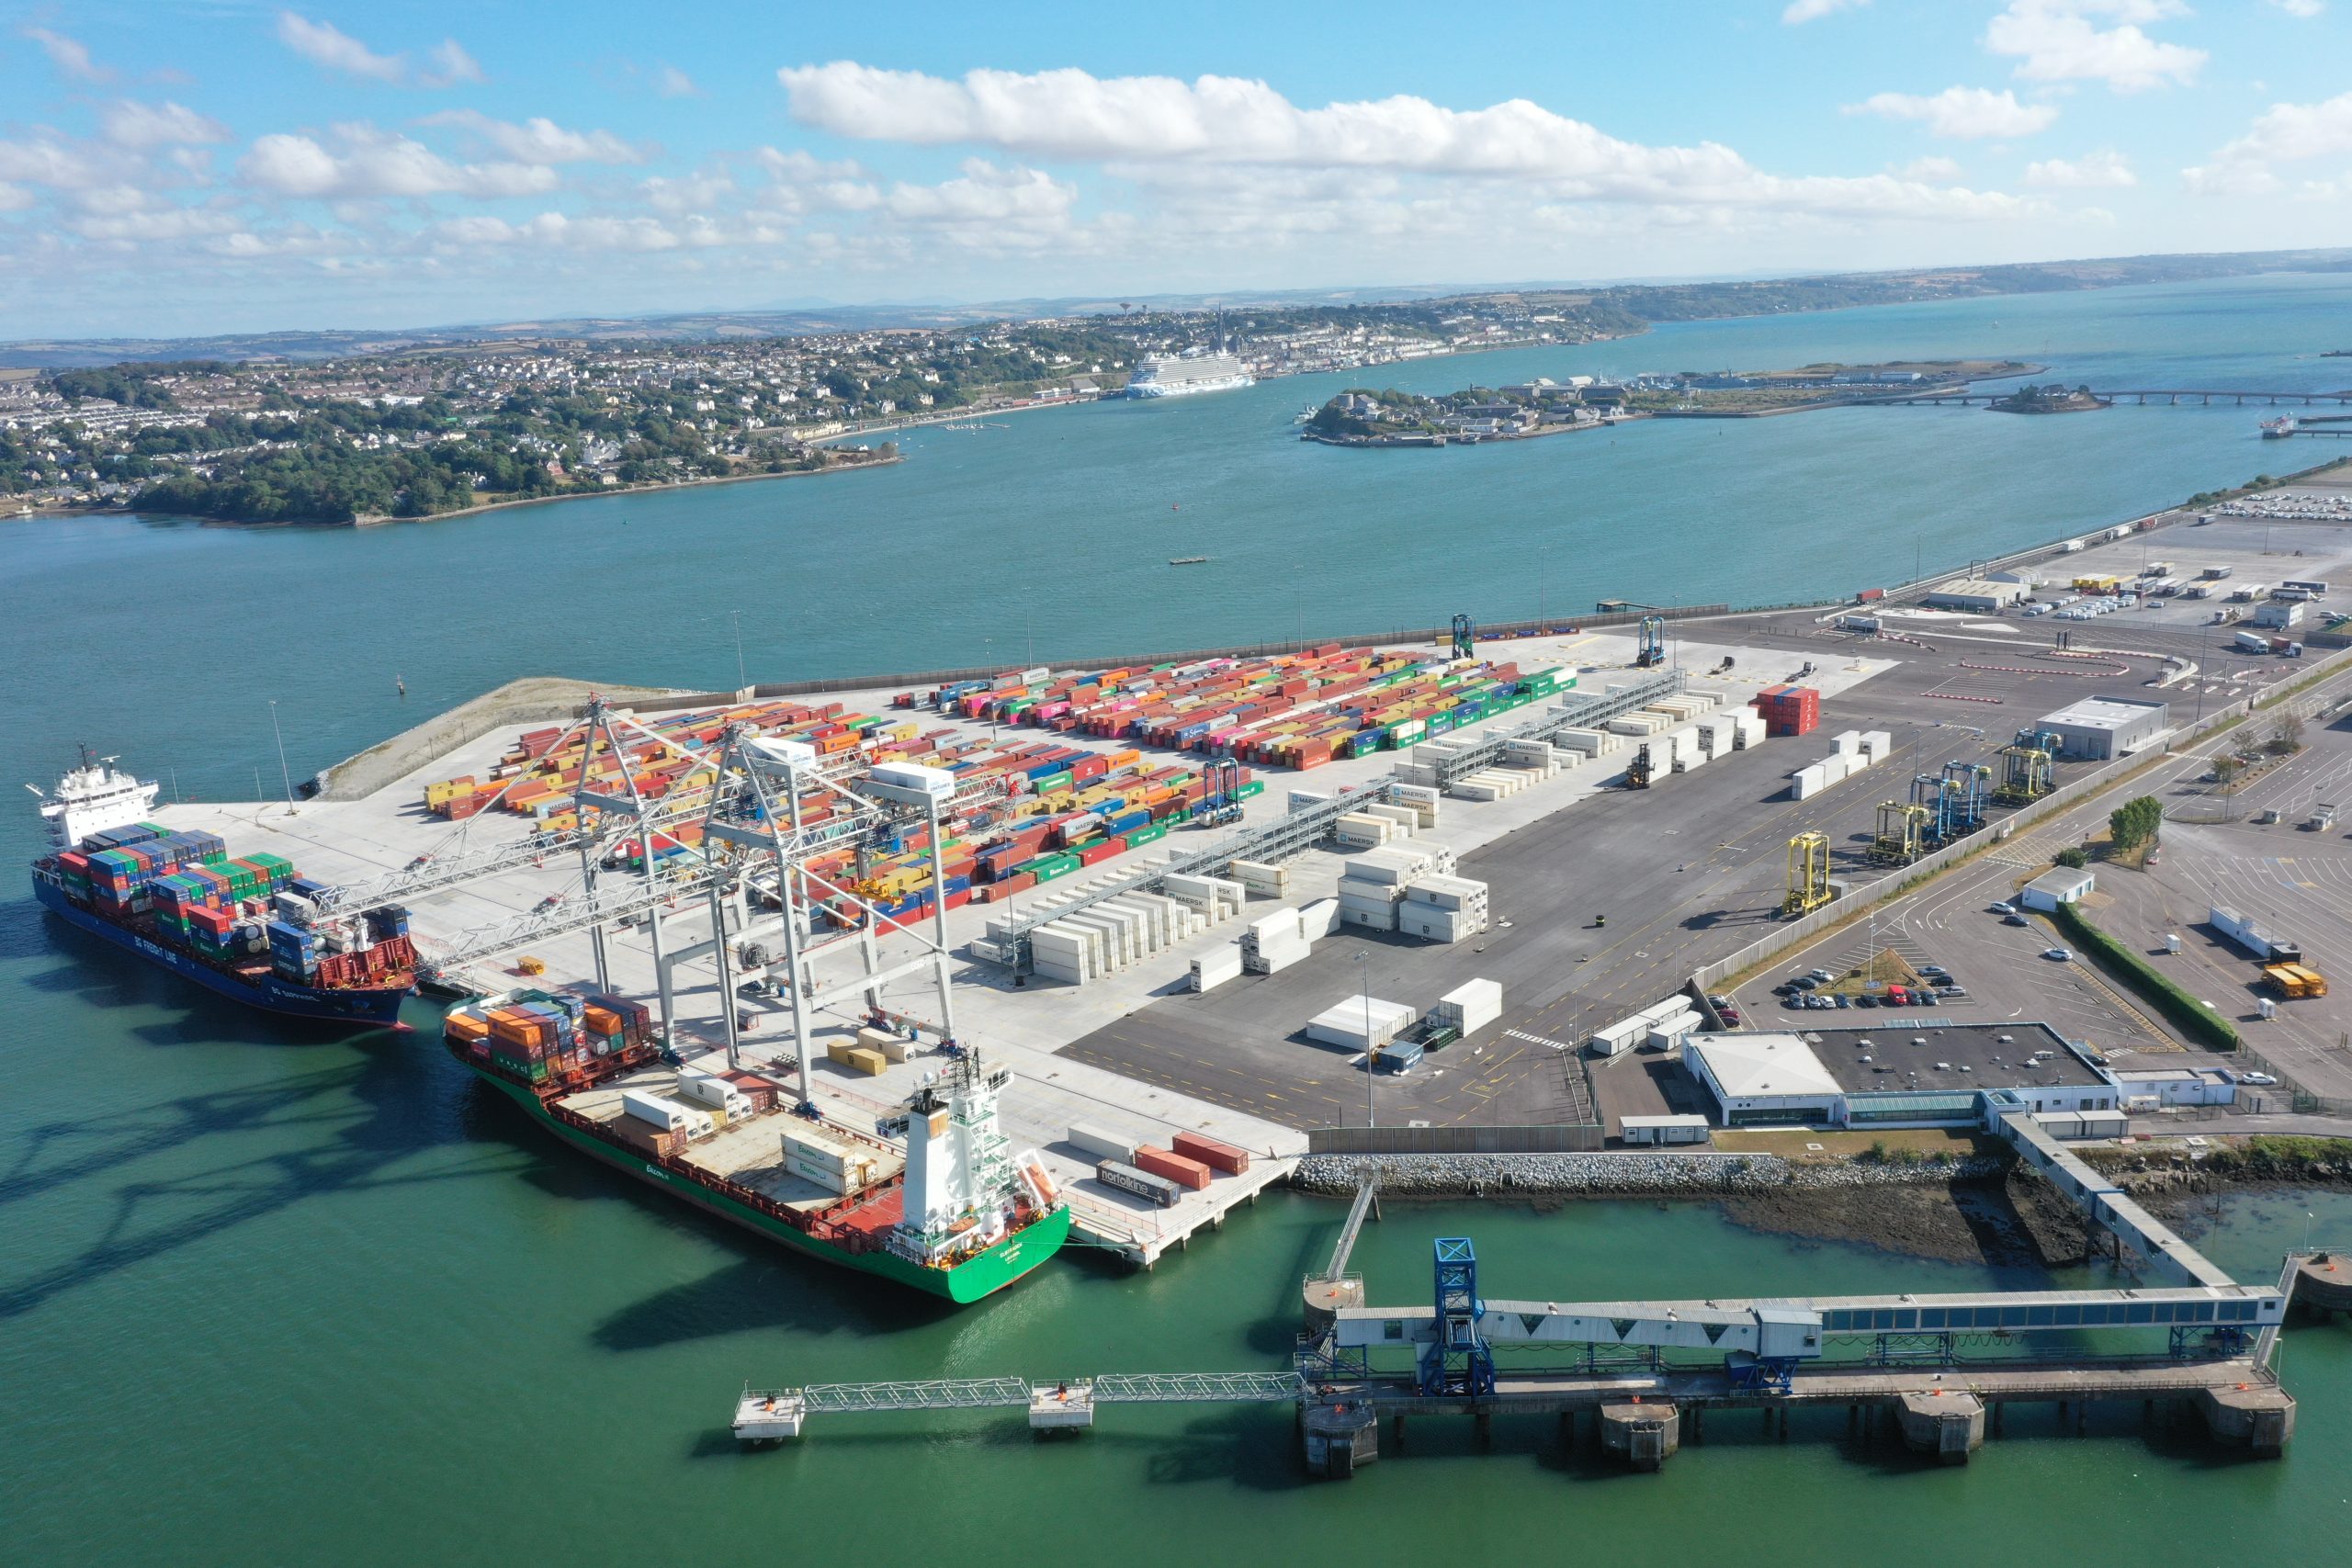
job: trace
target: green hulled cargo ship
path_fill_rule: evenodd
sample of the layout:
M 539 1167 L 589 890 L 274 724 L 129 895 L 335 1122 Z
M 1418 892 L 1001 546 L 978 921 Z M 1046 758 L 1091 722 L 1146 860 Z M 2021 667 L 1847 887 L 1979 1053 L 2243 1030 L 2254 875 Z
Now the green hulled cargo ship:
M 1066 1241 L 1072 1216 L 1035 1153 L 1012 1154 L 997 1125 L 996 1098 L 1010 1077 L 967 1057 L 949 1064 L 940 1083 L 919 1091 L 889 1130 L 905 1133 L 905 1146 L 841 1125 L 792 1114 L 784 1087 L 754 1072 L 708 1072 L 667 1065 L 648 1038 L 641 1009 L 615 1000 L 520 992 L 453 1009 L 444 1038 L 453 1055 L 558 1136 L 621 1170 L 707 1211 L 810 1256 L 965 1304 L 1003 1289 L 1051 1258 Z

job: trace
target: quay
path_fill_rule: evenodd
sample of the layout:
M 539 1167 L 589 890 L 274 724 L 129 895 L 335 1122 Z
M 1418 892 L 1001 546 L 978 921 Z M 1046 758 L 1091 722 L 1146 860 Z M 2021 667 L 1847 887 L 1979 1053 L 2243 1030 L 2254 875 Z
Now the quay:
M 2352 1285 L 2327 1253 L 2289 1254 L 2276 1286 L 2240 1285 L 2018 1111 L 1992 1115 L 1993 1128 L 2124 1258 L 2126 1247 L 2154 1280 L 2121 1289 L 1570 1303 L 1486 1298 L 1469 1238 L 1434 1240 L 1430 1297 L 1409 1306 L 1366 1306 L 1362 1280 L 1345 1270 L 1363 1225 L 1376 1212 L 1377 1169 L 1366 1166 L 1327 1266 L 1303 1285 L 1304 1324 L 1288 1372 L 1105 1375 L 1046 1382 L 1010 1378 L 743 1390 L 732 1427 L 745 1444 L 800 1438 L 810 1415 L 1020 1407 L 1035 1432 L 1091 1428 L 1098 1405 L 1120 1403 L 1293 1403 L 1306 1472 L 1343 1479 L 1381 1456 L 1383 1440 L 1400 1451 L 1413 1416 L 1469 1416 L 1484 1438 L 1495 1416 L 1553 1415 L 1572 1445 L 1589 1414 L 1592 1440 L 1636 1470 L 1657 1470 L 1683 1447 L 1702 1444 L 1709 1412 L 1758 1410 L 1768 1430 L 1786 1438 L 1792 1409 L 1845 1407 L 1851 1430 L 1892 1435 L 1939 1464 L 1960 1464 L 2005 1427 L 2011 1404 L 2054 1404 L 2058 1430 L 2084 1429 L 2091 1404 L 2139 1401 L 2145 1416 L 2193 1407 L 2215 1440 L 2261 1458 L 2282 1456 L 2295 1431 L 2297 1405 L 2276 1370 L 2277 1337 L 2299 1292 L 2318 1314 L 2352 1307 Z

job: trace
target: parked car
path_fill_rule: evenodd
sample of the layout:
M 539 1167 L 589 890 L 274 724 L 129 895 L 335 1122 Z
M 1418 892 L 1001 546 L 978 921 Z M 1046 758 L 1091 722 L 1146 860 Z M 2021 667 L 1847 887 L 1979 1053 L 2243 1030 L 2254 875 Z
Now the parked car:
M 1734 1004 L 1729 997 L 1718 995 L 1710 995 L 1707 998 L 1711 1006 L 1719 1011 L 1732 1008 Z
M 1742 1023 L 1742 1015 L 1736 1008 L 1726 1007 L 1718 1010 L 1719 1015 L 1726 1024 L 1736 1027 Z
M 1850 1007 L 1852 1002 L 1851 997 L 1845 993 L 1836 993 L 1833 998 L 1835 1006 L 1839 1009 L 1847 1009 Z
M 1942 966 L 1937 964 L 1930 964 L 1917 965 L 1918 973 L 1927 976 L 1947 976 L 1949 972 Z
M 1874 1009 L 1880 1005 L 1878 998 L 1867 993 L 1862 993 L 1854 997 L 1854 1006 L 1865 1009 Z
M 1939 998 L 1935 992 L 1925 990 L 1912 992 L 1914 1000 L 1920 1006 L 1932 1008 L 1940 1005 Z
M 1825 985 L 1832 983 L 1836 977 L 1832 973 L 1826 970 L 1816 968 L 1808 972 L 1810 976 L 1816 983 Z
M 2041 955 L 2046 959 L 2057 962 L 2072 962 L 2073 956 L 2070 950 L 2064 947 L 2053 947 L 2044 950 Z
M 2241 1072 L 2236 1075 L 2237 1082 L 2255 1087 L 2275 1087 L 2278 1081 L 2274 1076 L 2261 1072 Z
M 1990 912 L 2002 915 L 2012 915 L 2018 912 L 2018 907 L 2013 903 L 2007 901 L 1998 901 L 1989 907 Z
M 2005 916 L 2003 923 L 2007 925 L 2022 927 L 2029 926 L 2030 922 L 2022 914 L 2011 913 Z

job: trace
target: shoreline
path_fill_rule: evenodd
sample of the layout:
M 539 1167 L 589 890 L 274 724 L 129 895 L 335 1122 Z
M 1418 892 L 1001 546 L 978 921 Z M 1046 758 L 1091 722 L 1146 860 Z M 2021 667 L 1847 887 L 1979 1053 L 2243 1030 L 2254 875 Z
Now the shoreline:
M 818 477 L 891 466 L 905 460 L 900 456 L 863 462 L 775 473 L 751 473 L 615 487 L 605 490 L 514 499 L 412 517 L 370 514 L 346 523 L 247 521 L 153 508 L 53 506 L 8 514 L 10 520 L 30 521 L 47 518 L 132 517 L 175 518 L 209 526 L 254 530 L 308 529 L 356 531 L 390 525 L 440 522 L 523 507 L 773 479 Z

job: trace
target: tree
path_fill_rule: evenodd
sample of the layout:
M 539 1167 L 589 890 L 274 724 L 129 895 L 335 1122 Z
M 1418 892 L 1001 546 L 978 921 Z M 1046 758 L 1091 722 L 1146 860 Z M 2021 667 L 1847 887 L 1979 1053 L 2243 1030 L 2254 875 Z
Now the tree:
M 2161 802 L 2152 796 L 2143 795 L 2128 801 L 2110 813 L 2109 826 L 2113 841 L 2118 850 L 2128 852 L 2153 841 L 2161 827 L 2163 809 Z
M 2242 766 L 2236 756 L 2225 754 L 2215 759 L 2212 768 L 2215 781 L 2225 789 L 2233 783 Z
M 2288 712 L 2279 717 L 2272 732 L 2268 749 L 2276 753 L 2286 754 L 2300 750 L 2302 744 L 2303 722 L 2300 716 Z
M 2088 863 L 2088 853 L 2078 846 L 2070 846 L 2058 852 L 2053 858 L 2057 865 L 2070 869 L 2081 869 Z

